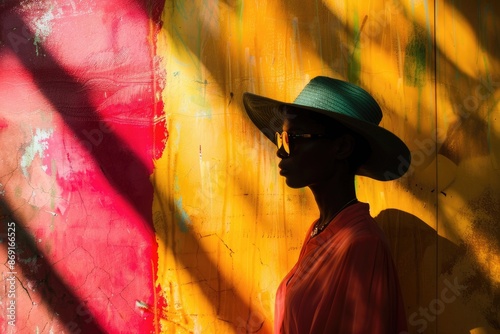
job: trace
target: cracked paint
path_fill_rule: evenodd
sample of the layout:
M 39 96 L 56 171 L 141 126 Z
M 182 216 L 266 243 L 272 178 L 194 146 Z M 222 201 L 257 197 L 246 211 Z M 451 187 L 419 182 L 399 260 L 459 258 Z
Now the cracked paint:
M 158 94 L 162 79 L 155 53 L 155 37 L 160 26 L 159 17 L 163 1 L 70 1 L 48 0 L 16 2 L 6 9 L 3 3 L 0 12 L 2 35 L 7 37 L 0 47 L 0 141 L 3 163 L 0 167 L 1 204 L 19 220 L 17 320 L 16 332 L 35 332 L 108 333 L 133 331 L 139 333 L 156 332 L 158 317 L 164 306 L 155 286 L 156 270 L 152 270 L 152 263 L 156 261 L 156 241 L 152 225 L 151 210 L 153 192 L 149 178 L 153 167 L 153 160 L 164 148 L 167 134 L 165 123 L 157 114 L 163 107 Z M 136 299 L 151 305 L 149 313 L 135 307 Z M 1 322 L 0 332 L 11 333 Z
M 469 285 L 461 297 L 428 318 L 426 333 L 496 333 L 500 328 L 498 317 L 498 207 L 500 192 L 496 143 L 499 142 L 498 99 L 499 50 L 495 30 L 500 7 L 489 2 L 441 1 L 438 7 L 421 0 L 391 2 L 378 0 L 368 2 L 327 0 L 308 6 L 302 1 L 270 1 L 230 5 L 219 1 L 216 8 L 201 1 L 176 1 L 163 12 L 165 27 L 159 40 L 167 74 L 164 96 L 166 117 L 170 131 L 169 147 L 155 164 L 154 224 L 159 237 L 157 282 L 168 302 L 168 317 L 160 322 L 165 333 L 272 333 L 274 295 L 280 281 L 293 266 L 300 251 L 305 231 L 317 217 L 314 199 L 308 190 L 288 189 L 277 171 L 276 148 L 263 137 L 248 118 L 241 103 L 242 93 L 251 92 L 290 103 L 309 80 L 317 75 L 326 75 L 357 83 L 374 95 L 384 111 L 382 126 L 400 136 L 409 146 L 414 159 L 411 172 L 402 180 L 382 183 L 357 177 L 356 186 L 361 201 L 369 202 L 372 215 L 379 216 L 395 250 L 395 257 L 402 279 L 408 317 L 440 306 L 443 279 Z M 450 262 L 449 276 L 440 271 L 444 257 L 453 255 L 454 243 L 462 247 L 462 254 Z M 410 332 L 419 332 L 414 316 L 410 320 Z

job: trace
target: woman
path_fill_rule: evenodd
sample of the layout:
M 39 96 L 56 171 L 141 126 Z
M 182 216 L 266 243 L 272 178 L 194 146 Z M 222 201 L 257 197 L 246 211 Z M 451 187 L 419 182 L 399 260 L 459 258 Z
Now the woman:
M 293 188 L 310 187 L 319 210 L 319 217 L 309 228 L 298 261 L 279 286 L 276 297 L 275 320 L 275 333 L 295 333 L 300 334 L 315 333 L 368 333 L 385 334 L 405 332 L 407 327 L 405 312 L 396 271 L 385 237 L 369 213 L 369 204 L 357 202 L 354 180 L 357 174 L 384 181 L 398 178 L 405 173 L 410 161 L 410 153 L 405 144 L 392 133 L 378 126 L 382 116 L 380 107 L 370 94 L 359 87 L 344 81 L 325 77 L 315 77 L 302 91 L 293 103 L 285 103 L 245 92 L 243 98 L 244 106 L 251 120 L 266 136 L 277 144 L 280 173 L 286 180 L 287 185 Z

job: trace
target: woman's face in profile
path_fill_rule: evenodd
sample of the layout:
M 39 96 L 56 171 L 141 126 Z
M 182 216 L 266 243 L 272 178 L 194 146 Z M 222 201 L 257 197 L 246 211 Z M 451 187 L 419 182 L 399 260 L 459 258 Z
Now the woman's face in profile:
M 323 183 L 332 177 L 335 167 L 334 149 L 337 144 L 335 139 L 321 138 L 298 138 L 289 138 L 290 152 L 289 156 L 285 151 L 283 147 L 278 148 L 277 155 L 281 160 L 279 164 L 280 174 L 286 178 L 286 184 L 292 188 L 300 188 Z M 283 128 L 289 135 L 306 134 L 323 135 L 327 134 L 325 125 L 318 121 L 313 119 L 304 112 L 286 111 L 286 115 Z

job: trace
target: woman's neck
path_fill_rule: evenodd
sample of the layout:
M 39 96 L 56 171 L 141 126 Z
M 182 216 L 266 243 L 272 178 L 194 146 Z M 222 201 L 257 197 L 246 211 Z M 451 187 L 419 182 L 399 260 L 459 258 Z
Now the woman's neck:
M 332 178 L 326 183 L 313 185 L 309 186 L 313 193 L 320 215 L 318 223 L 320 224 L 329 222 L 332 219 L 344 208 L 355 201 L 356 197 L 354 181 L 354 175 L 347 177 L 341 178 Z

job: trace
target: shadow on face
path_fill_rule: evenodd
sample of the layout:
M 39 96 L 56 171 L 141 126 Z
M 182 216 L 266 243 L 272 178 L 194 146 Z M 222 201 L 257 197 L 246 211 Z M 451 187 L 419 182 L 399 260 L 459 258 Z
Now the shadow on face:
M 329 166 L 334 162 L 338 163 L 342 162 L 347 164 L 347 174 L 353 174 L 370 158 L 371 150 L 369 144 L 365 139 L 342 124 L 334 119 L 330 117 L 304 109 L 296 108 L 286 106 L 283 111 L 284 117 L 283 131 L 285 131 L 293 136 L 298 135 L 309 134 L 313 136 L 318 135 L 324 135 L 320 138 L 304 138 L 302 137 L 290 139 L 290 156 L 279 147 L 277 154 L 281 159 L 288 159 L 295 155 L 295 162 L 300 160 L 310 165 L 314 163 L 320 163 Z M 334 160 L 327 164 L 328 157 Z
M 284 145 L 278 148 L 277 155 L 283 160 L 279 163 L 280 174 L 286 178 L 287 185 L 293 188 L 299 188 L 328 182 L 336 175 L 343 173 L 349 174 L 348 159 L 351 153 L 349 147 L 354 146 L 347 141 L 353 141 L 342 125 L 325 117 L 318 117 L 313 113 L 296 108 L 287 108 L 284 112 L 285 120 L 283 126 L 283 132 L 287 132 L 288 136 L 283 135 L 284 140 L 288 139 L 289 153 L 285 150 Z M 350 151 L 345 153 L 342 151 Z

